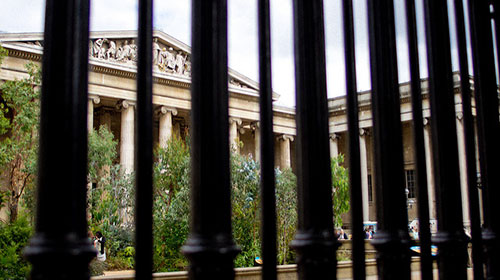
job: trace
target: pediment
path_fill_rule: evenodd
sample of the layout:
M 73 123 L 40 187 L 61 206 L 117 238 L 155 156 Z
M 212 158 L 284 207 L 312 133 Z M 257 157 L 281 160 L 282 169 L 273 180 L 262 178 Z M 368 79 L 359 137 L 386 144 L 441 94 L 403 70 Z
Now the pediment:
M 103 66 L 112 68 L 117 67 L 122 68 L 135 68 L 137 61 L 137 45 L 136 41 L 137 35 L 136 31 L 102 31 L 90 33 L 89 52 L 90 61 L 96 62 Z M 186 44 L 159 30 L 153 31 L 153 72 L 181 79 L 190 79 L 191 75 L 191 48 Z M 4 33 L 0 35 L 0 43 L 17 46 L 23 50 L 33 50 L 38 52 L 43 51 L 43 33 Z M 239 73 L 229 68 L 228 82 L 230 88 L 243 90 L 258 91 L 259 86 L 258 83 Z M 279 95 L 274 94 L 276 98 Z

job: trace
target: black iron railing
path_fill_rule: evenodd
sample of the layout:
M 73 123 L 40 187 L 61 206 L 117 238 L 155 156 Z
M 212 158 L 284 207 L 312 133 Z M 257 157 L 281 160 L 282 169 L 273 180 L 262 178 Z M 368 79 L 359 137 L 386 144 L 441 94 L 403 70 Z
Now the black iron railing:
M 450 36 L 450 29 L 456 29 L 460 75 L 473 255 L 474 278 L 498 279 L 500 275 L 500 215 L 496 214 L 495 204 L 500 197 L 500 135 L 498 90 L 494 54 L 494 38 L 499 39 L 499 2 L 469 0 L 466 8 L 460 0 L 454 1 L 455 27 L 449 27 L 447 0 L 423 0 L 429 80 L 429 97 L 431 113 L 433 176 L 436 187 L 438 231 L 432 240 L 438 247 L 439 279 L 467 279 L 467 239 L 463 226 L 460 180 Z M 86 204 L 86 173 L 87 133 L 86 123 L 89 20 L 89 0 L 46 1 L 38 190 L 38 203 L 35 235 L 25 253 L 32 264 L 32 279 L 89 279 L 88 265 L 94 253 L 87 237 Z M 234 279 L 233 261 L 238 252 L 231 233 L 229 163 L 227 49 L 227 0 L 192 0 L 192 100 L 191 123 L 192 165 L 191 190 L 192 210 L 191 233 L 183 250 L 190 262 L 189 275 L 191 279 Z M 333 232 L 326 81 L 323 0 L 292 0 L 294 9 L 298 196 L 299 226 L 293 245 L 297 253 L 299 279 L 336 279 L 336 250 L 339 244 Z M 377 249 L 378 274 L 381 279 L 410 279 L 410 240 L 408 236 L 396 45 L 394 6 L 393 0 L 367 0 L 372 88 L 373 131 L 378 232 L 373 242 Z M 139 7 L 136 149 L 137 190 L 136 217 L 136 279 L 151 279 L 152 261 L 152 0 L 140 0 Z M 276 279 L 276 229 L 273 137 L 269 0 L 259 0 L 260 114 L 262 175 L 263 279 Z M 343 0 L 344 34 L 347 96 L 348 141 L 353 237 L 353 279 L 365 279 L 359 136 L 358 104 L 352 0 Z M 415 2 L 406 0 L 406 13 L 412 97 L 413 128 L 421 244 L 421 279 L 432 279 L 431 239 L 428 208 L 420 74 Z M 471 93 L 467 55 L 466 33 L 470 33 L 474 86 Z M 478 200 L 475 147 L 478 146 L 482 189 L 482 205 Z M 469 28 L 465 26 L 464 14 L 469 16 Z

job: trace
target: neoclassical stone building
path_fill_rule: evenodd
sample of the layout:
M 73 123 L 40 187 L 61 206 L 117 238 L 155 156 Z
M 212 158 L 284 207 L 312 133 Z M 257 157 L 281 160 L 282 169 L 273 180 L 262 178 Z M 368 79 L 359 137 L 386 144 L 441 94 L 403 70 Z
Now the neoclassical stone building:
M 135 31 L 113 31 L 109 32 L 91 32 L 89 50 L 89 72 L 88 129 L 106 125 L 119 141 L 120 164 L 127 170 L 132 170 L 134 162 L 134 118 L 136 86 L 136 60 L 137 46 L 134 39 L 137 35 Z M 153 103 L 156 109 L 154 116 L 154 138 L 157 145 L 164 146 L 173 134 L 183 137 L 189 132 L 190 114 L 190 81 L 191 67 L 189 46 L 160 31 L 154 31 L 153 55 L 154 63 Z M 229 68 L 229 128 L 230 140 L 240 154 L 250 154 L 259 161 L 259 99 L 258 83 Z M 43 50 L 43 33 L 18 33 L 16 34 L 0 34 L 0 45 L 9 52 L 0 69 L 0 81 L 19 79 L 28 76 L 24 65 L 29 61 L 40 62 Z M 374 182 L 372 175 L 373 166 L 372 127 L 370 92 L 359 93 L 360 142 L 364 212 L 364 221 L 376 221 Z M 296 169 L 295 160 L 295 109 L 274 105 L 275 163 L 279 167 Z M 403 129 L 404 154 L 406 182 L 410 202 L 416 201 L 415 182 L 415 165 L 411 125 L 412 117 L 408 84 L 401 84 L 401 121 Z M 347 151 L 347 129 L 346 104 L 344 96 L 329 99 L 330 152 L 332 157 Z M 428 125 L 429 109 L 426 91 L 427 86 L 425 81 L 423 87 L 425 126 L 424 131 L 428 172 L 428 185 L 433 189 L 430 130 Z M 460 168 L 465 169 L 465 160 L 461 102 L 457 77 L 456 90 L 456 101 L 458 141 L 460 151 Z M 429 195 L 431 218 L 436 218 L 434 192 L 432 189 Z M 462 195 L 465 225 L 469 223 L 467 195 Z M 409 217 L 411 221 L 417 216 L 416 206 L 409 204 Z M 465 177 L 461 178 L 463 194 L 467 194 Z M 344 220 L 348 227 L 350 219 L 347 214 Z M 280 97 L 276 93 L 272 97 L 276 102 Z

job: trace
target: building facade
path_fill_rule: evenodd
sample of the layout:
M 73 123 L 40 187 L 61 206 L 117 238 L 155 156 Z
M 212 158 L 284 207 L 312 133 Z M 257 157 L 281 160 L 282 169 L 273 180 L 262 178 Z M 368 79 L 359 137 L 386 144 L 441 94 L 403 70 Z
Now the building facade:
M 136 90 L 136 66 L 137 46 L 134 41 L 138 34 L 133 31 L 114 31 L 112 32 L 92 32 L 90 37 L 89 54 L 88 119 L 88 130 L 104 125 L 112 131 L 119 143 L 120 164 L 128 171 L 134 170 L 134 133 Z M 190 121 L 190 84 L 191 66 L 190 47 L 161 31 L 154 31 L 153 54 L 153 102 L 155 107 L 154 122 L 154 134 L 155 144 L 163 147 L 174 134 L 182 138 L 188 134 Z M 259 87 L 258 83 L 229 68 L 228 74 L 229 104 L 229 128 L 230 142 L 238 153 L 249 154 L 258 161 L 260 148 L 259 137 Z M 376 221 L 373 150 L 370 92 L 360 92 L 359 97 L 359 109 L 360 129 L 359 134 L 364 212 L 362 217 L 366 221 Z M 25 65 L 29 61 L 40 62 L 43 50 L 43 33 L 18 33 L 16 34 L 0 34 L 0 45 L 9 51 L 0 68 L 0 83 L 9 80 L 21 79 L 27 76 Z M 409 84 L 401 84 L 401 120 L 403 135 L 406 186 L 408 197 L 408 212 L 410 221 L 417 218 L 415 162 L 413 147 L 412 118 Z M 290 168 L 295 171 L 295 109 L 274 105 L 275 165 L 281 168 Z M 345 96 L 329 99 L 330 152 L 332 157 L 347 152 L 347 121 Z M 461 176 L 464 225 L 469 226 L 469 217 L 465 165 L 464 140 L 458 75 L 455 86 L 456 99 L 456 119 Z M 430 131 L 429 122 L 430 112 L 426 89 L 428 88 L 424 80 L 423 84 L 424 132 L 429 192 L 430 219 L 436 219 Z M 344 224 L 349 227 L 349 213 L 344 216 Z M 277 93 L 272 95 L 275 102 L 280 98 Z M 344 161 L 348 167 L 348 156 Z

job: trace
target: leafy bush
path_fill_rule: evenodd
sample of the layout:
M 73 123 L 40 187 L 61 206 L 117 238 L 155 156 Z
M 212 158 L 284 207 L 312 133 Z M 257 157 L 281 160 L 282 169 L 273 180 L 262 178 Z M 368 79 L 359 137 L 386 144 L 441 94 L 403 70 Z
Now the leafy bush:
M 276 198 L 277 220 L 277 246 L 278 252 L 277 256 L 279 264 L 285 264 L 293 262 L 295 258 L 294 251 L 290 250 L 290 244 L 294 237 L 296 232 L 297 222 L 297 206 L 296 183 L 296 175 L 289 169 L 281 170 L 277 168 L 275 171 L 276 185 Z
M 347 169 L 345 169 L 342 165 L 344 162 L 344 155 L 340 154 L 336 157 L 331 159 L 332 192 L 333 210 L 335 227 L 341 227 L 343 223 L 341 215 L 349 210 L 350 206 L 349 201 L 350 201 L 349 190 L 349 181 Z
M 0 134 L 2 138 L 0 142 L 0 181 L 4 181 L 0 186 L 0 192 L 5 191 L 8 195 L 5 203 L 8 209 L 9 219 L 11 223 L 15 221 L 19 213 L 19 205 L 24 195 L 25 189 L 36 181 L 38 149 L 38 134 L 40 105 L 39 102 L 40 91 L 36 85 L 41 85 L 41 72 L 39 67 L 33 63 L 29 63 L 25 66 L 29 76 L 21 80 L 7 81 L 0 86 L 1 97 L 0 100 Z
M 97 276 L 104 275 L 104 271 L 107 270 L 108 267 L 106 263 L 95 259 L 90 262 L 89 267 L 90 272 L 91 276 Z
M 231 155 L 231 180 L 232 202 L 232 216 L 233 236 L 237 244 L 241 249 L 241 253 L 235 258 L 235 267 L 244 267 L 253 266 L 255 257 L 260 256 L 260 213 L 259 180 L 259 165 L 249 156 L 243 156 L 233 152 Z
M 158 148 L 155 153 L 157 159 L 154 166 L 154 191 L 155 195 L 154 200 L 154 267 L 155 271 L 173 271 L 186 269 L 187 265 L 187 260 L 181 252 L 180 248 L 186 241 L 189 230 L 189 181 L 190 159 L 189 146 L 180 139 L 174 136 L 167 144 L 167 148 Z
M 123 173 L 120 165 L 114 163 L 117 158 L 116 148 L 117 144 L 112 133 L 108 130 L 106 126 L 101 126 L 98 131 L 92 131 L 89 135 L 89 152 L 88 168 L 89 172 L 88 176 L 89 182 L 93 182 L 98 183 L 88 190 L 88 211 L 90 215 L 89 228 L 94 233 L 100 230 L 106 239 L 106 250 L 108 269 L 132 269 L 134 265 L 133 260 L 133 252 L 130 248 L 134 245 L 133 215 L 132 213 L 134 198 L 134 178 L 133 174 Z
M 8 224 L 0 223 L 0 279 L 8 279 L 13 280 L 22 279 L 26 279 L 30 270 L 30 266 L 28 262 L 22 258 L 22 250 L 28 243 L 33 231 L 26 217 L 20 216 L 15 222 Z

